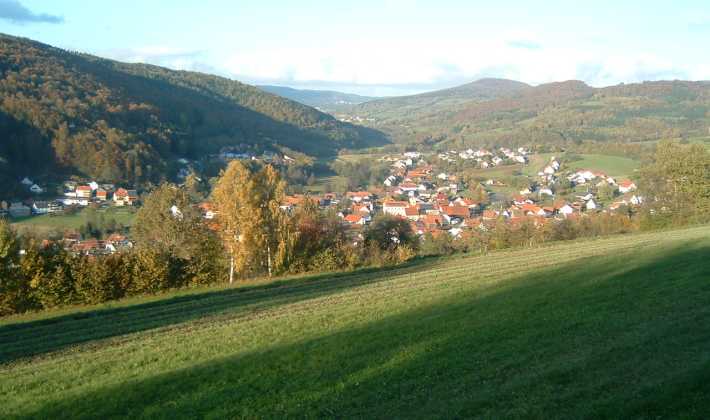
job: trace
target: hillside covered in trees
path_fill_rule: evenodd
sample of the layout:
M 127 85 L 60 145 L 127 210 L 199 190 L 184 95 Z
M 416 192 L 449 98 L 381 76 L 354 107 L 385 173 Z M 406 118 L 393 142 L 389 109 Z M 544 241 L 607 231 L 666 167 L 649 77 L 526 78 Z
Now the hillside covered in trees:
M 123 63 L 66 51 L 33 41 L 0 34 L 0 176 L 5 180 L 31 174 L 54 173 L 77 173 L 108 181 L 143 182 L 163 179 L 170 162 L 180 157 L 197 159 L 226 147 L 240 146 L 275 151 L 281 146 L 316 156 L 333 154 L 342 148 L 355 148 L 380 144 L 386 140 L 377 131 L 344 123 L 312 108 L 265 92 L 255 87 L 221 77 L 192 72 L 174 71 L 151 65 Z
M 630 142 L 710 135 L 710 82 L 664 81 L 622 85 L 603 88 L 593 88 L 580 81 L 570 81 L 540 85 L 534 87 L 517 82 L 498 79 L 483 79 L 476 82 L 455 88 L 413 96 L 383 99 L 351 107 L 343 118 L 361 121 L 369 126 L 386 131 L 396 142 L 438 144 L 444 147 L 460 147 L 472 144 L 513 146 L 520 145 L 560 145 L 585 141 Z

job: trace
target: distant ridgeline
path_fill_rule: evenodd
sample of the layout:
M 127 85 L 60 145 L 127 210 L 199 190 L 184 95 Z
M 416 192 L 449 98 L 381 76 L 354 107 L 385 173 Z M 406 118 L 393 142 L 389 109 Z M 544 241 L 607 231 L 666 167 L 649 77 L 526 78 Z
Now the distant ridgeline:
M 194 72 L 174 71 L 150 65 L 121 63 L 88 55 L 69 52 L 33 41 L 0 34 L 0 177 L 18 179 L 23 176 L 48 170 L 82 174 L 101 180 L 136 183 L 163 178 L 170 163 L 180 156 L 195 159 L 217 152 L 224 147 L 243 145 L 274 151 L 282 146 L 314 156 L 330 155 L 343 148 L 368 147 L 386 142 L 382 134 L 374 130 L 345 123 L 312 108 L 229 79 Z
M 686 137 L 710 136 L 710 82 L 664 81 L 622 85 L 603 88 L 593 88 L 580 81 L 570 81 L 533 86 L 514 81 L 501 79 L 484 79 L 451 89 L 404 97 L 386 98 L 353 106 L 339 116 L 342 120 L 363 122 L 371 127 L 383 130 L 398 142 L 438 145 L 443 148 L 474 145 L 487 146 L 497 145 L 506 146 L 562 145 L 584 141 L 631 142 Z
M 297 89 L 281 86 L 261 85 L 257 87 L 267 92 L 277 95 L 329 112 L 336 112 L 351 105 L 359 104 L 377 99 L 373 97 L 369 97 L 334 91 L 319 90 Z

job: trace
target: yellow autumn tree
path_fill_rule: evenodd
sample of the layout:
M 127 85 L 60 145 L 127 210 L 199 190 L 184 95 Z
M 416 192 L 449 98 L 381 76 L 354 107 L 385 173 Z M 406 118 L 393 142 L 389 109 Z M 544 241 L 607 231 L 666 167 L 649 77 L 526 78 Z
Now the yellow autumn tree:
M 233 282 L 235 271 L 243 276 L 256 275 L 266 272 L 270 275 L 284 269 L 289 262 L 290 246 L 293 241 L 287 214 L 280 209 L 284 194 L 285 184 L 280 178 L 279 173 L 269 164 L 259 169 L 251 168 L 236 160 L 231 162 L 221 175 L 213 190 L 212 200 L 219 214 L 218 219 L 221 236 L 230 258 L 230 283 Z

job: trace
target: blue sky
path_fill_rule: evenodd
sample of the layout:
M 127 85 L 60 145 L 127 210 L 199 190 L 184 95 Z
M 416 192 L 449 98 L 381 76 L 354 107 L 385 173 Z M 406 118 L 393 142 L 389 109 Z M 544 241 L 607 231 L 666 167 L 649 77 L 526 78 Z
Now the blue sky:
M 125 61 L 153 63 L 173 68 L 211 72 L 250 83 L 269 83 L 302 88 L 325 88 L 372 95 L 408 94 L 457 85 L 484 77 L 503 77 L 535 84 L 579 78 L 594 86 L 662 79 L 710 80 L 710 1 L 555 1 L 361 0 L 357 1 L 309 0 L 290 1 L 154 0 L 0 0 L 0 32 L 32 38 L 49 44 Z

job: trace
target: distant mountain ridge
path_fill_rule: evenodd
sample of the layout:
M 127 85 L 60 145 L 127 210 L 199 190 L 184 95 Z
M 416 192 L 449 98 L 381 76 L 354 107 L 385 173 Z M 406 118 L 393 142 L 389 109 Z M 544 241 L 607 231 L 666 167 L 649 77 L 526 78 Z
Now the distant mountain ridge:
M 343 110 L 342 115 L 358 116 L 373 119 L 396 122 L 409 118 L 425 118 L 442 113 L 450 113 L 458 109 L 465 104 L 476 101 L 486 101 L 504 97 L 514 96 L 532 87 L 524 83 L 505 79 L 486 78 L 456 87 L 406 96 L 392 97 L 383 98 L 350 107 Z
M 528 89 L 532 88 L 532 86 L 522 82 L 507 79 L 497 78 L 483 78 L 460 86 L 413 95 L 415 97 L 431 97 L 435 98 L 448 97 L 456 97 L 470 99 L 494 99 L 503 96 L 513 95 Z
M 30 40 L 0 34 L 0 177 L 15 177 L 35 173 L 62 171 L 81 174 L 103 180 L 132 182 L 157 181 L 167 176 L 172 162 L 181 157 L 197 159 L 226 147 L 238 146 L 265 149 L 285 147 L 312 155 L 331 155 L 343 148 L 355 148 L 380 144 L 386 141 L 383 135 L 374 130 L 341 122 L 315 109 L 230 79 L 195 72 L 175 71 L 151 65 L 122 63 L 89 55 L 69 52 Z
M 449 89 L 402 97 L 386 98 L 354 106 L 338 116 L 344 120 L 356 121 L 385 132 L 397 143 L 425 143 L 445 147 L 457 145 L 537 145 L 564 144 L 568 142 L 597 141 L 631 142 L 710 135 L 710 81 L 659 81 L 595 88 L 576 80 L 531 86 L 523 83 L 502 79 L 482 79 L 475 82 Z
M 327 90 L 296 89 L 291 87 L 268 85 L 257 85 L 258 88 L 270 93 L 281 96 L 306 105 L 327 111 L 333 111 L 346 106 L 359 104 L 377 99 L 378 98 Z

